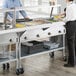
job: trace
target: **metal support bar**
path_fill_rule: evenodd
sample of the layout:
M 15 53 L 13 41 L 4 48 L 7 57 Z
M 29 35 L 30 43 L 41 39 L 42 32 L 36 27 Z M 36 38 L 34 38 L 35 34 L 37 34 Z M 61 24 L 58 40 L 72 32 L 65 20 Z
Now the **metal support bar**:
M 65 54 L 65 34 L 63 34 L 63 48 L 64 46 L 62 53 L 63 57 L 67 56 Z

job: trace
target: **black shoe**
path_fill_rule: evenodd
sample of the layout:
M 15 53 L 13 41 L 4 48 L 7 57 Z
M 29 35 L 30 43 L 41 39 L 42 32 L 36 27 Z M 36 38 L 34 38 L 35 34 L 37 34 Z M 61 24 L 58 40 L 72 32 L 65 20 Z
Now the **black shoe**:
M 70 64 L 64 64 L 64 67 L 74 67 L 74 65 Z

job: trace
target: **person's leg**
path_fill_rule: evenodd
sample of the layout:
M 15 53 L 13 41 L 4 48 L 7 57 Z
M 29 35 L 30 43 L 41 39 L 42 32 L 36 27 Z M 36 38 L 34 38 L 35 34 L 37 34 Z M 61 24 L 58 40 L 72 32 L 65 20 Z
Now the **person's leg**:
M 76 55 L 76 32 L 75 34 L 75 57 Z
M 71 38 L 67 38 L 68 51 L 68 60 L 67 64 L 63 65 L 66 67 L 72 67 L 70 66 L 74 67 L 75 65 L 75 36 L 74 34 Z
M 75 65 L 75 33 L 73 27 L 75 26 L 71 26 L 74 24 L 72 23 L 73 24 L 69 23 L 68 24 L 66 30 L 67 33 L 66 34 L 67 41 L 68 51 L 68 60 L 67 64 L 63 65 L 66 67 L 74 67 Z
M 76 64 L 76 32 L 75 34 L 75 66 Z
M 69 38 L 67 43 L 68 45 L 68 51 L 69 49 L 68 54 L 69 54 L 68 59 L 68 64 L 70 64 L 74 66 L 75 64 L 75 34 L 70 40 Z

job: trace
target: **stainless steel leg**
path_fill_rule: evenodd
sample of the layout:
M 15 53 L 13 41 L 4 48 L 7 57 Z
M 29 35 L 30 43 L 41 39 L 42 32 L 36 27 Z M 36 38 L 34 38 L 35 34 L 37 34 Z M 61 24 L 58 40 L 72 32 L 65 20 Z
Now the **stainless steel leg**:
M 18 39 L 19 38 L 18 46 L 19 50 L 19 68 L 22 68 L 21 63 L 21 58 L 20 60 L 21 56 L 21 45 L 20 38 L 20 34 L 17 35 L 19 35 Z
M 21 58 L 20 60 L 21 56 L 21 44 L 20 39 L 21 33 L 17 33 L 17 38 L 16 42 L 17 40 L 16 47 L 16 52 L 17 64 L 16 73 L 17 75 L 25 73 L 24 72 L 24 70 L 22 66 L 21 65 Z
M 3 57 L 1 58 L 8 58 L 9 60 L 9 62 L 8 63 L 4 63 L 3 66 L 3 70 L 9 70 L 10 66 L 11 54 L 11 41 L 9 47 L 8 52 L 6 52 L 6 46 L 8 45 L 4 45 L 3 48 Z
M 17 35 L 16 42 L 16 57 L 17 61 L 16 66 L 16 74 L 19 75 L 20 74 L 19 71 L 19 39 Z
M 11 61 L 11 52 L 12 40 L 10 40 L 9 49 L 9 63 L 7 63 L 7 69 L 8 71 L 11 65 L 10 63 Z
M 17 62 L 16 66 L 17 64 L 16 69 L 19 69 L 19 65 L 18 60 L 19 56 L 18 58 L 18 51 L 19 53 L 18 48 L 18 38 L 16 38 L 16 56 Z
M 63 58 L 66 56 L 65 51 L 65 34 L 63 34 L 63 49 L 62 54 Z
M 5 58 L 5 49 L 6 51 L 5 45 L 3 45 L 3 55 Z

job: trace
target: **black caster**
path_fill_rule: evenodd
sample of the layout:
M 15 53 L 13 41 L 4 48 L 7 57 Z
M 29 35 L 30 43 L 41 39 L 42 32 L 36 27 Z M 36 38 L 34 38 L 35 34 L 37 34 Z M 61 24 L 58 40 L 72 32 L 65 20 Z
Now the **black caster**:
M 24 69 L 22 68 L 16 70 L 16 74 L 19 75 L 24 73 Z
M 67 56 L 64 56 L 63 59 L 66 63 L 67 60 Z
M 20 74 L 23 74 L 24 73 L 24 69 L 22 68 L 19 69 Z
M 54 52 L 49 53 L 49 56 L 52 58 L 54 58 Z
M 4 63 L 3 65 L 3 70 L 7 69 L 6 68 L 6 65 Z
M 16 75 L 19 75 L 20 74 L 19 69 L 16 69 Z
M 10 66 L 9 62 L 8 64 L 7 62 L 7 70 L 9 70 Z

